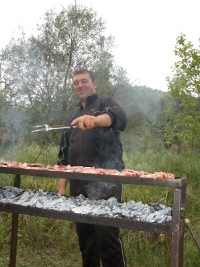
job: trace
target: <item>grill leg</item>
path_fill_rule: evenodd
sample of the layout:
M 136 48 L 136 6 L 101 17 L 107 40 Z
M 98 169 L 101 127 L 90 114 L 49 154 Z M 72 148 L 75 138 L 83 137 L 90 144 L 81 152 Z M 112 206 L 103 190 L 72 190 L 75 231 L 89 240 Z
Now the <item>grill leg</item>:
M 10 267 L 15 267 L 16 265 L 16 257 L 17 245 L 17 241 L 18 223 L 18 215 L 17 213 L 13 213 L 12 216 L 12 229 L 11 240 L 10 257 Z M 14 180 L 14 186 L 20 188 L 20 175 L 16 174 Z
M 11 240 L 10 257 L 10 267 L 15 267 L 16 265 L 16 256 L 17 244 L 17 240 L 18 224 L 18 214 L 14 214 L 13 212 L 12 217 L 12 231 Z
M 183 265 L 183 253 L 184 233 L 184 214 L 182 215 L 181 207 L 185 208 L 184 207 L 185 199 L 185 193 L 186 189 L 184 185 L 183 189 L 175 189 L 174 194 L 173 216 L 172 221 L 172 234 L 171 239 L 172 237 L 171 246 L 171 260 L 170 267 L 182 267 Z

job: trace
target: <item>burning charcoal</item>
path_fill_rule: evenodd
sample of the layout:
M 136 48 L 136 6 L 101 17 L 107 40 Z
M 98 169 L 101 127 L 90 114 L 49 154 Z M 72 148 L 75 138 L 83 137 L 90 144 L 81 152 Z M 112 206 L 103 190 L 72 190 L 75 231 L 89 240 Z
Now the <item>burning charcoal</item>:
M 133 213 L 132 213 L 127 217 L 134 220 L 137 220 L 137 216 Z M 126 217 L 125 216 L 125 218 L 126 218 Z
M 42 198 L 38 198 L 37 202 L 35 204 L 36 207 L 40 208 L 44 208 L 44 202 Z
M 159 210 L 159 213 L 163 215 L 171 215 L 171 208 L 167 207 L 162 208 L 164 209 Z
M 118 205 L 116 204 L 118 203 L 116 198 L 114 197 L 109 198 L 106 202 L 106 206 L 110 207 L 110 208 L 114 206 L 114 205 Z
M 130 211 L 123 212 L 123 210 L 121 214 L 122 218 L 131 218 L 131 214 Z
M 126 202 L 124 202 L 121 206 L 121 208 L 123 211 L 128 210 L 128 206 Z
M 88 199 L 82 195 L 81 193 L 80 195 L 76 197 L 76 201 L 77 200 L 83 201 Z
M 58 199 L 55 198 L 51 200 L 49 200 L 49 207 L 52 208 L 60 208 L 60 207 L 62 204 L 64 200 L 62 199 L 64 198 L 56 198 Z
M 36 204 L 38 200 L 38 193 L 37 192 L 33 192 L 29 194 L 29 196 L 25 202 L 27 203 L 24 203 L 24 205 L 29 206 L 29 205 L 32 206 L 36 206 Z M 22 197 L 20 200 L 22 201 Z
M 99 207 L 95 207 L 92 211 L 92 215 L 96 215 L 107 216 L 112 217 L 112 215 L 111 211 L 107 206 L 107 210 L 106 207 L 103 209 Z
M 21 196 L 19 200 L 16 202 L 14 203 L 19 204 L 23 204 L 24 206 L 25 202 L 28 202 L 29 201 L 31 196 L 29 195 L 31 195 L 29 191 L 24 191 L 24 192 Z
M 121 213 L 122 211 L 120 207 L 115 206 L 112 208 L 112 212 L 115 213 L 117 213 L 115 212 Z
M 122 217 L 122 211 L 120 207 L 114 206 L 112 209 L 112 213 L 114 217 L 120 217 L 118 218 Z
M 155 203 L 151 204 L 151 209 L 155 211 L 158 211 L 165 207 L 164 205 L 158 203 Z
M 4 198 L 7 199 L 13 200 L 16 201 L 21 195 L 22 194 L 24 193 L 24 190 L 18 188 L 12 187 L 6 187 L 2 189 L 2 193 Z
M 61 207 L 60 205 L 60 210 L 63 211 L 70 211 L 70 209 L 67 203 L 62 203 Z
M 99 206 L 105 206 L 106 204 L 106 200 L 102 199 L 100 200 L 96 200 L 96 205 Z
M 94 200 L 86 198 L 82 195 L 75 197 L 71 196 L 67 198 L 58 194 L 54 192 L 46 192 L 40 189 L 33 191 L 25 191 L 18 188 L 10 187 L 6 187 L 4 188 L 0 188 L 0 202 L 5 203 L 15 203 L 19 205 L 30 206 L 35 206 L 39 208 L 59 210 L 62 211 L 70 211 L 75 213 L 84 214 L 91 214 L 94 216 L 103 216 L 119 218 L 126 218 L 139 221 L 158 222 L 156 223 L 170 222 L 172 219 L 171 213 L 172 209 L 161 204 L 155 203 L 151 205 L 144 204 L 141 202 L 136 202 L 132 200 L 128 202 L 118 203 L 116 198 L 112 197 L 107 200 L 103 199 L 98 200 Z
M 72 209 L 72 211 L 76 213 L 84 214 L 88 214 L 92 213 L 92 207 L 86 206 L 81 206 L 83 207 L 79 206 Z
M 146 205 L 145 205 L 142 211 L 144 212 L 142 213 L 149 214 L 150 212 L 150 208 Z

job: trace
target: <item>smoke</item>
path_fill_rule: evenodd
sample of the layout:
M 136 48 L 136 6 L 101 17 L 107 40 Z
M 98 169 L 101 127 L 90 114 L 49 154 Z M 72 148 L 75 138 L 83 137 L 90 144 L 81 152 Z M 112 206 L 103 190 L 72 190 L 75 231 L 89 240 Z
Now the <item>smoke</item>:
M 12 147 L 18 145 L 23 140 L 25 136 L 28 132 L 27 124 L 28 118 L 27 114 L 24 114 L 24 112 L 18 108 L 11 107 L 8 109 L 0 112 L 0 119 L 2 127 L 1 130 L 1 143 L 0 145 L 4 147 Z
M 85 187 L 88 198 L 94 200 L 107 199 L 114 196 L 117 198 L 115 199 L 121 199 L 121 196 L 122 186 L 119 184 L 107 182 L 89 182 Z

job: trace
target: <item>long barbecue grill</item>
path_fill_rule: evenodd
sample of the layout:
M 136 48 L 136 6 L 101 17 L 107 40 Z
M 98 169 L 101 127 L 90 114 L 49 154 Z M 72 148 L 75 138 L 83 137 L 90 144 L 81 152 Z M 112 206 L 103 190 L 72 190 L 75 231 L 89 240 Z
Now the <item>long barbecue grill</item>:
M 133 177 L 114 175 L 91 174 L 89 173 L 67 172 L 60 170 L 34 169 L 28 168 L 0 167 L 0 173 L 10 174 L 14 174 L 14 187 L 20 188 L 20 180 L 22 175 L 31 176 L 37 176 L 44 177 L 73 179 L 88 180 L 106 182 L 119 182 L 126 184 L 156 186 L 168 187 L 174 189 L 172 213 L 172 222 L 160 223 L 141 221 L 137 221 L 132 219 L 122 218 L 115 218 L 104 216 L 95 216 L 87 214 L 80 214 L 69 211 L 60 211 L 48 209 L 43 209 L 36 207 L 26 206 L 10 203 L 0 203 L 0 211 L 8 212 L 12 213 L 12 234 L 11 239 L 10 262 L 10 267 L 16 267 L 16 261 L 17 240 L 18 218 L 18 214 L 24 214 L 43 217 L 80 222 L 124 228 L 132 229 L 136 230 L 163 233 L 171 235 L 171 242 L 170 265 L 172 267 L 183 267 L 183 252 L 184 230 L 185 211 L 186 191 L 186 178 L 182 177 L 174 179 L 166 179 L 139 177 Z

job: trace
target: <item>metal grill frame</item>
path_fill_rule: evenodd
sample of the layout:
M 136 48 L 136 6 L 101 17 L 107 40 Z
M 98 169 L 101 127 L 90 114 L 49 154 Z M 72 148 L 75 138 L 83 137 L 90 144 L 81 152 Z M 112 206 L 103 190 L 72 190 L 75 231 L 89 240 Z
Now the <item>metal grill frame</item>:
M 20 188 L 21 175 L 55 178 L 59 178 L 100 181 L 113 182 L 120 182 L 124 184 L 146 185 L 168 187 L 174 188 L 172 214 L 172 222 L 162 223 L 155 223 L 136 221 L 130 219 L 112 218 L 104 216 L 96 216 L 84 214 L 78 214 L 67 211 L 60 211 L 43 209 L 35 207 L 25 207 L 21 205 L 5 203 L 0 203 L 0 211 L 12 213 L 12 231 L 11 236 L 10 259 L 10 267 L 15 267 L 16 265 L 17 242 L 18 220 L 18 214 L 24 214 L 49 218 L 72 221 L 109 226 L 115 226 L 120 228 L 124 228 L 141 231 L 164 233 L 170 235 L 171 237 L 170 267 L 183 267 L 184 228 L 186 195 L 186 177 L 176 177 L 176 179 L 164 179 L 140 177 L 130 177 L 126 176 L 93 174 L 68 172 L 70 171 L 49 170 L 33 168 L 24 168 L 0 167 L 0 173 L 10 174 L 14 174 L 14 186 Z

